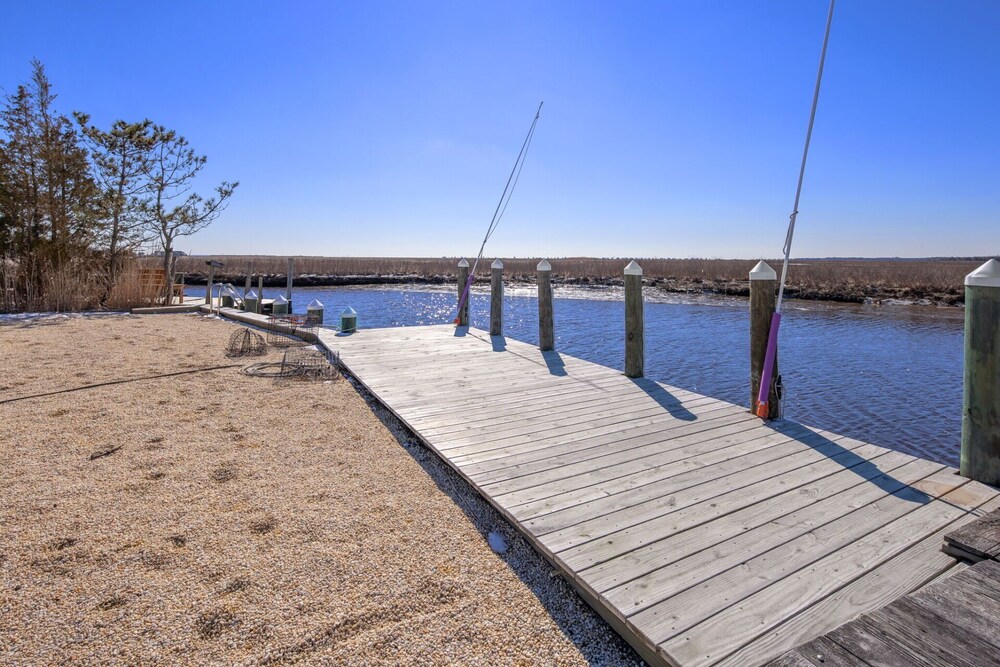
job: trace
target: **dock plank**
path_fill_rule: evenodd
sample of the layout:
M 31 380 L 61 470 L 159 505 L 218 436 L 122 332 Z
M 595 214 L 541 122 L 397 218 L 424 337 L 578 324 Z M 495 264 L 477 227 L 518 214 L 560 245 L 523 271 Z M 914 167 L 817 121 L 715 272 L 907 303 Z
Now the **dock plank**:
M 580 594 L 654 666 L 761 665 L 780 656 L 786 665 L 817 665 L 815 656 L 794 648 L 807 642 L 830 658 L 874 665 L 824 634 L 941 576 L 956 562 L 938 549 L 943 536 L 1000 500 L 1000 492 L 959 478 L 951 468 L 789 421 L 763 423 L 739 406 L 651 380 L 625 378 L 620 371 L 511 339 L 494 337 L 476 329 L 430 326 L 361 331 L 347 337 L 320 330 L 320 342 L 338 353 L 347 370 L 518 529 L 574 586 Z M 994 598 L 986 599 L 981 609 L 993 609 Z

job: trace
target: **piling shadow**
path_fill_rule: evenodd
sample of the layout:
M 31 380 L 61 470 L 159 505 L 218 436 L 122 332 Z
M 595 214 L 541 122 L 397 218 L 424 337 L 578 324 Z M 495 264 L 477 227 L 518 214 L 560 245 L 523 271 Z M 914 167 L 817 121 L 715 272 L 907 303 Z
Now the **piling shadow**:
M 644 665 L 632 647 L 586 603 L 563 577 L 555 575 L 557 571 L 520 533 L 517 529 L 464 478 L 432 450 L 424 445 L 416 434 L 361 385 L 351 382 L 372 408 L 375 415 L 443 493 L 460 508 L 486 542 L 489 532 L 496 532 L 502 535 L 508 546 L 507 553 L 497 555 L 537 598 L 565 637 L 572 642 L 589 665 Z
M 506 338 L 502 335 L 493 335 L 489 337 L 491 338 L 492 350 L 495 352 L 502 352 L 506 351 Z
M 916 504 L 926 504 L 935 499 L 931 496 L 918 489 L 897 480 L 887 473 L 881 470 L 872 462 L 824 436 L 806 429 L 801 425 L 791 422 L 780 421 L 774 422 L 764 422 L 765 426 L 821 453 L 863 479 L 888 493 Z
M 464 337 L 468 334 L 469 328 L 468 324 L 463 326 L 456 326 L 455 330 L 454 337 Z
M 684 407 L 679 399 L 674 396 L 660 384 L 646 378 L 628 378 L 637 387 L 641 389 L 652 399 L 659 405 L 665 409 L 670 415 L 676 419 L 687 421 L 693 421 L 697 420 L 697 416 Z
M 560 354 L 554 350 L 550 350 L 541 352 L 544 361 L 549 370 L 550 374 L 557 376 L 566 376 L 565 364 Z

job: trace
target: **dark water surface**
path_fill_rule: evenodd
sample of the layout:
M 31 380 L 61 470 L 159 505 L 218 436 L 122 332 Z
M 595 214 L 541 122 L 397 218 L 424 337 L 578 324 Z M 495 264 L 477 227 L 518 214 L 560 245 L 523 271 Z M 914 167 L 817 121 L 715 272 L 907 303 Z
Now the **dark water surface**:
M 785 389 L 784 415 L 802 423 L 957 466 L 961 424 L 963 341 L 963 310 L 922 306 L 871 306 L 789 301 L 785 305 L 779 345 L 779 361 Z M 749 405 L 749 310 L 745 299 L 659 294 L 649 291 L 645 307 L 646 376 L 663 382 L 742 405 Z M 399 288 L 327 288 L 297 289 L 294 293 L 294 310 L 301 313 L 312 298 L 324 302 L 326 324 L 337 325 L 340 311 L 349 305 L 358 312 L 360 328 L 450 323 L 455 315 L 456 298 L 454 292 L 425 287 Z M 555 306 L 556 349 L 612 368 L 624 368 L 624 305 L 620 288 L 556 288 Z M 537 303 L 532 286 L 508 286 L 504 299 L 504 335 L 537 344 Z M 471 317 L 473 325 L 488 330 L 489 295 L 481 291 L 473 294 Z M 265 290 L 267 297 L 275 296 L 279 290 Z

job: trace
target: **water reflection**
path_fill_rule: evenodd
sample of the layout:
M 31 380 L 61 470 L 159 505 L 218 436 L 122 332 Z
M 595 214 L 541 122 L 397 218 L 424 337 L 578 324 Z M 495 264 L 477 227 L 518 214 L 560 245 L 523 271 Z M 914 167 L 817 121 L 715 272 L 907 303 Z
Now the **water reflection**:
M 785 415 L 814 426 L 957 466 L 961 423 L 963 330 L 962 309 L 919 306 L 873 306 L 789 301 L 786 306 L 780 341 L 779 362 L 786 392 Z M 749 405 L 749 311 L 745 299 L 701 295 L 669 294 L 648 290 L 645 309 L 647 377 L 743 405 Z M 359 327 L 384 327 L 450 323 L 455 316 L 456 298 L 453 288 L 395 287 L 389 288 L 320 288 L 295 290 L 294 307 L 299 310 L 316 297 L 325 304 L 327 322 L 336 323 L 338 313 L 349 305 L 358 311 Z M 621 288 L 556 288 L 554 303 L 556 350 L 622 370 L 624 307 Z M 537 344 L 537 303 L 532 285 L 507 287 L 504 304 L 504 335 Z M 484 286 L 474 288 L 469 317 L 474 327 L 489 329 L 489 300 Z M 558 373 L 558 353 L 549 368 Z M 494 349 L 503 349 L 503 339 L 494 340 Z M 264 290 L 269 299 L 280 290 Z

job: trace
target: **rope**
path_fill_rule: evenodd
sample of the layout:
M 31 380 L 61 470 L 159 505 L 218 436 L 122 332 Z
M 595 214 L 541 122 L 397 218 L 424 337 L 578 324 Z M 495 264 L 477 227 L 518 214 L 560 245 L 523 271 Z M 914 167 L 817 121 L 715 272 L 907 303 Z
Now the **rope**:
M 465 286 L 458 302 L 458 315 L 455 320 L 456 325 L 459 321 L 462 310 L 467 301 L 468 297 L 478 264 L 482 258 L 486 243 L 495 231 L 506 210 L 508 204 L 519 179 L 522 168 L 540 115 L 540 111 L 544 102 L 541 101 L 504 188 L 476 258 L 471 269 Z
M 31 395 L 23 396 L 0 400 L 0 404 L 6 404 L 26 400 L 103 387 L 140 381 L 171 377 L 202 372 L 238 367 L 242 364 L 229 364 L 174 372 L 162 374 L 110 381 Z

